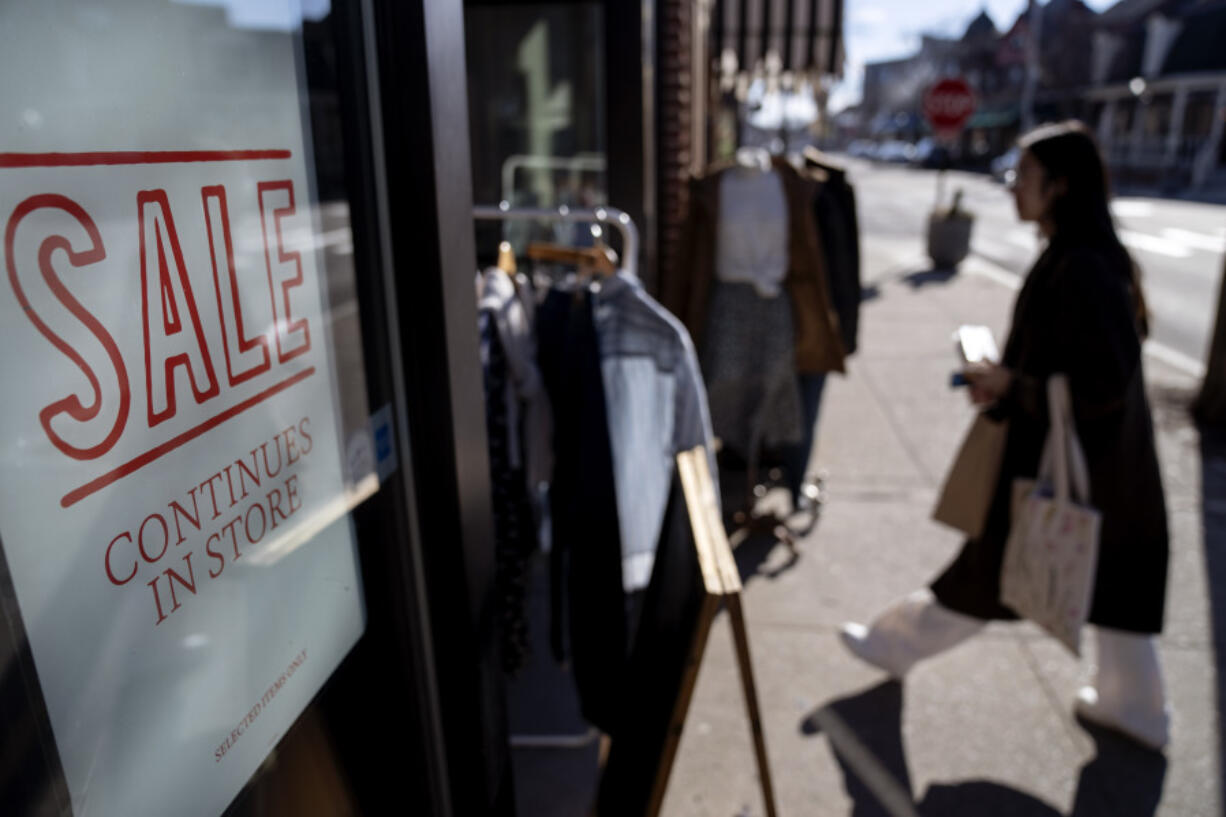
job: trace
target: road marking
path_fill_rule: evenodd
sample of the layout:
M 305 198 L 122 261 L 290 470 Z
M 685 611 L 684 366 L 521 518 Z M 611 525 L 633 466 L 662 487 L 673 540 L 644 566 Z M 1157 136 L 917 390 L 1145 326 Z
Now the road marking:
M 1158 342 L 1151 340 L 1147 340 L 1144 345 L 1144 351 L 1152 357 L 1197 379 L 1203 378 L 1206 372 L 1205 366 L 1194 358 Z
M 1161 231 L 1165 238 L 1196 249 L 1214 253 L 1221 253 L 1226 251 L 1226 235 L 1212 235 L 1179 228 L 1165 228 Z
M 1144 343 L 1143 350 L 1149 356 L 1185 374 L 1197 379 L 1203 378 L 1205 374 L 1205 366 L 1197 359 L 1151 339 Z M 962 268 L 968 273 L 991 280 L 1012 290 L 1021 289 L 1022 277 L 979 255 L 975 255 L 965 261 Z
M 1131 248 L 1148 252 L 1165 255 L 1174 258 L 1188 258 L 1193 254 L 1187 247 L 1180 243 L 1167 239 L 1128 229 L 1119 229 L 1117 232 L 1121 242 Z
M 972 252 L 988 257 L 999 258 L 1007 258 L 1015 254 L 1015 248 L 1011 246 L 993 239 L 981 237 L 972 238 Z
M 1033 251 L 1037 250 L 1039 246 L 1039 241 L 1034 232 L 1022 229 L 1016 229 L 1010 231 L 1006 236 L 1007 240 L 1021 248 Z
M 1111 211 L 1118 217 L 1124 218 L 1129 217 L 1138 217 L 1140 218 L 1152 216 L 1154 208 L 1151 202 L 1124 200 L 1116 200 L 1111 203 Z
M 1015 291 L 1021 289 L 1022 277 L 980 255 L 976 255 L 963 262 L 963 268 L 966 272 L 986 278 Z

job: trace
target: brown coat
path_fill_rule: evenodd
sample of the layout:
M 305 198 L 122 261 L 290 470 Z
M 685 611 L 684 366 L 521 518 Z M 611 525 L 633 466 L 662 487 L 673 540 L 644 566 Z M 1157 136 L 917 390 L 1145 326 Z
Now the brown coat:
M 791 299 L 794 319 L 796 368 L 800 373 L 843 372 L 845 354 L 839 331 L 838 317 L 833 308 L 824 260 L 812 209 L 817 186 L 784 160 L 775 157 L 772 164 L 782 180 L 789 213 L 789 265 L 784 283 Z M 715 279 L 715 252 L 718 227 L 720 177 L 723 171 L 734 166 L 730 161 L 712 165 L 704 176 L 692 179 L 690 185 L 690 206 L 681 262 L 675 274 L 662 282 L 661 302 L 687 326 L 697 348 L 702 348 L 712 286 Z

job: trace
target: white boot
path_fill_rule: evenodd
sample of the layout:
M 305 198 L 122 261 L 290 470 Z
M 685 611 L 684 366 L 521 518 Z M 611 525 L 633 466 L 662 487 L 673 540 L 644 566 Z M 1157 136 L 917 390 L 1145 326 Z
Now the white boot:
M 1169 740 L 1170 716 L 1156 646 L 1156 637 L 1098 627 L 1097 632 L 1097 668 L 1094 685 L 1082 687 L 1077 694 L 1075 709 L 1085 719 L 1120 732 L 1147 747 L 1157 750 L 1163 748 Z
M 981 630 L 985 625 L 984 621 L 957 613 L 941 606 L 928 588 L 913 593 L 880 614 L 870 627 L 850 621 L 841 626 L 840 635 L 843 644 L 856 656 L 900 679 L 920 660 L 951 648 Z

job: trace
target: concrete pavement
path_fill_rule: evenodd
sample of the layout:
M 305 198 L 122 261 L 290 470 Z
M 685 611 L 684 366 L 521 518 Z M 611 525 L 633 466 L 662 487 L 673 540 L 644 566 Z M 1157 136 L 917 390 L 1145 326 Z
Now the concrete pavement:
M 1151 357 L 1146 360 L 1173 535 L 1166 633 L 1160 642 L 1174 716 L 1173 741 L 1165 756 L 1145 752 L 1110 734 L 1086 732 L 1071 716 L 1071 702 L 1085 670 L 1064 649 L 1029 624 L 993 625 L 983 635 L 918 667 L 902 685 L 849 656 L 837 641 L 837 626 L 846 619 L 867 620 L 889 602 L 925 583 L 956 553 L 961 538 L 928 519 L 941 478 L 972 415 L 964 394 L 947 386 L 954 359 L 949 335 L 961 323 L 987 323 L 1003 339 L 1013 298 L 1010 273 L 973 256 L 956 277 L 927 270 L 913 233 L 865 236 L 867 298 L 862 315 L 861 348 L 846 378 L 836 378 L 827 386 L 815 463 L 827 472 L 828 499 L 822 519 L 801 545 L 801 559 L 789 566 L 785 549 L 765 540 L 748 541 L 736 553 L 746 583 L 745 605 L 780 815 L 1079 815 L 1205 816 L 1223 814 L 1221 712 L 1226 673 L 1226 444 L 1201 440 L 1183 410 L 1196 384 L 1191 377 Z M 721 615 L 712 631 L 663 811 L 669 817 L 726 817 L 764 814 L 726 615 Z

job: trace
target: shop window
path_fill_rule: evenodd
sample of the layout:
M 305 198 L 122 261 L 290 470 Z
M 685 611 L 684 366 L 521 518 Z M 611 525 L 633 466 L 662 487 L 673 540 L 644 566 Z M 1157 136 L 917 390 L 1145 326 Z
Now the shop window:
M 1210 135 L 1213 122 L 1217 92 L 1213 90 L 1206 91 L 1196 91 L 1190 94 L 1187 101 L 1183 126 L 1183 133 L 1185 138 L 1196 140 L 1203 140 Z
M 607 203 L 608 189 L 606 162 L 604 11 L 600 3 L 470 5 L 465 11 L 474 202 L 481 204 L 507 203 L 515 207 L 556 208 L 588 208 Z M 551 239 L 580 244 L 585 225 L 557 223 L 551 227 L 524 222 L 479 226 L 477 250 L 482 259 L 487 261 L 500 236 L 510 239 L 520 253 L 529 239 L 548 229 Z
M 1170 122 L 1173 99 L 1170 93 L 1156 95 L 1145 107 L 1143 123 L 1145 137 L 1148 140 L 1160 139 L 1167 132 Z
M 380 487 L 376 467 L 388 443 L 372 430 L 341 127 L 341 104 L 328 0 L 249 3 L 126 0 L 0 4 L 0 96 L 15 116 L 0 117 L 0 205 L 8 273 L 0 306 L 5 398 L 0 426 L 0 616 L 21 650 L 0 649 L 0 704 L 6 732 L 0 796 L 5 814 L 221 814 L 230 804 L 248 814 L 288 814 L 300 806 L 338 814 L 354 809 L 316 698 L 366 630 L 367 613 L 353 509 Z M 279 779 L 251 796 L 253 779 Z

